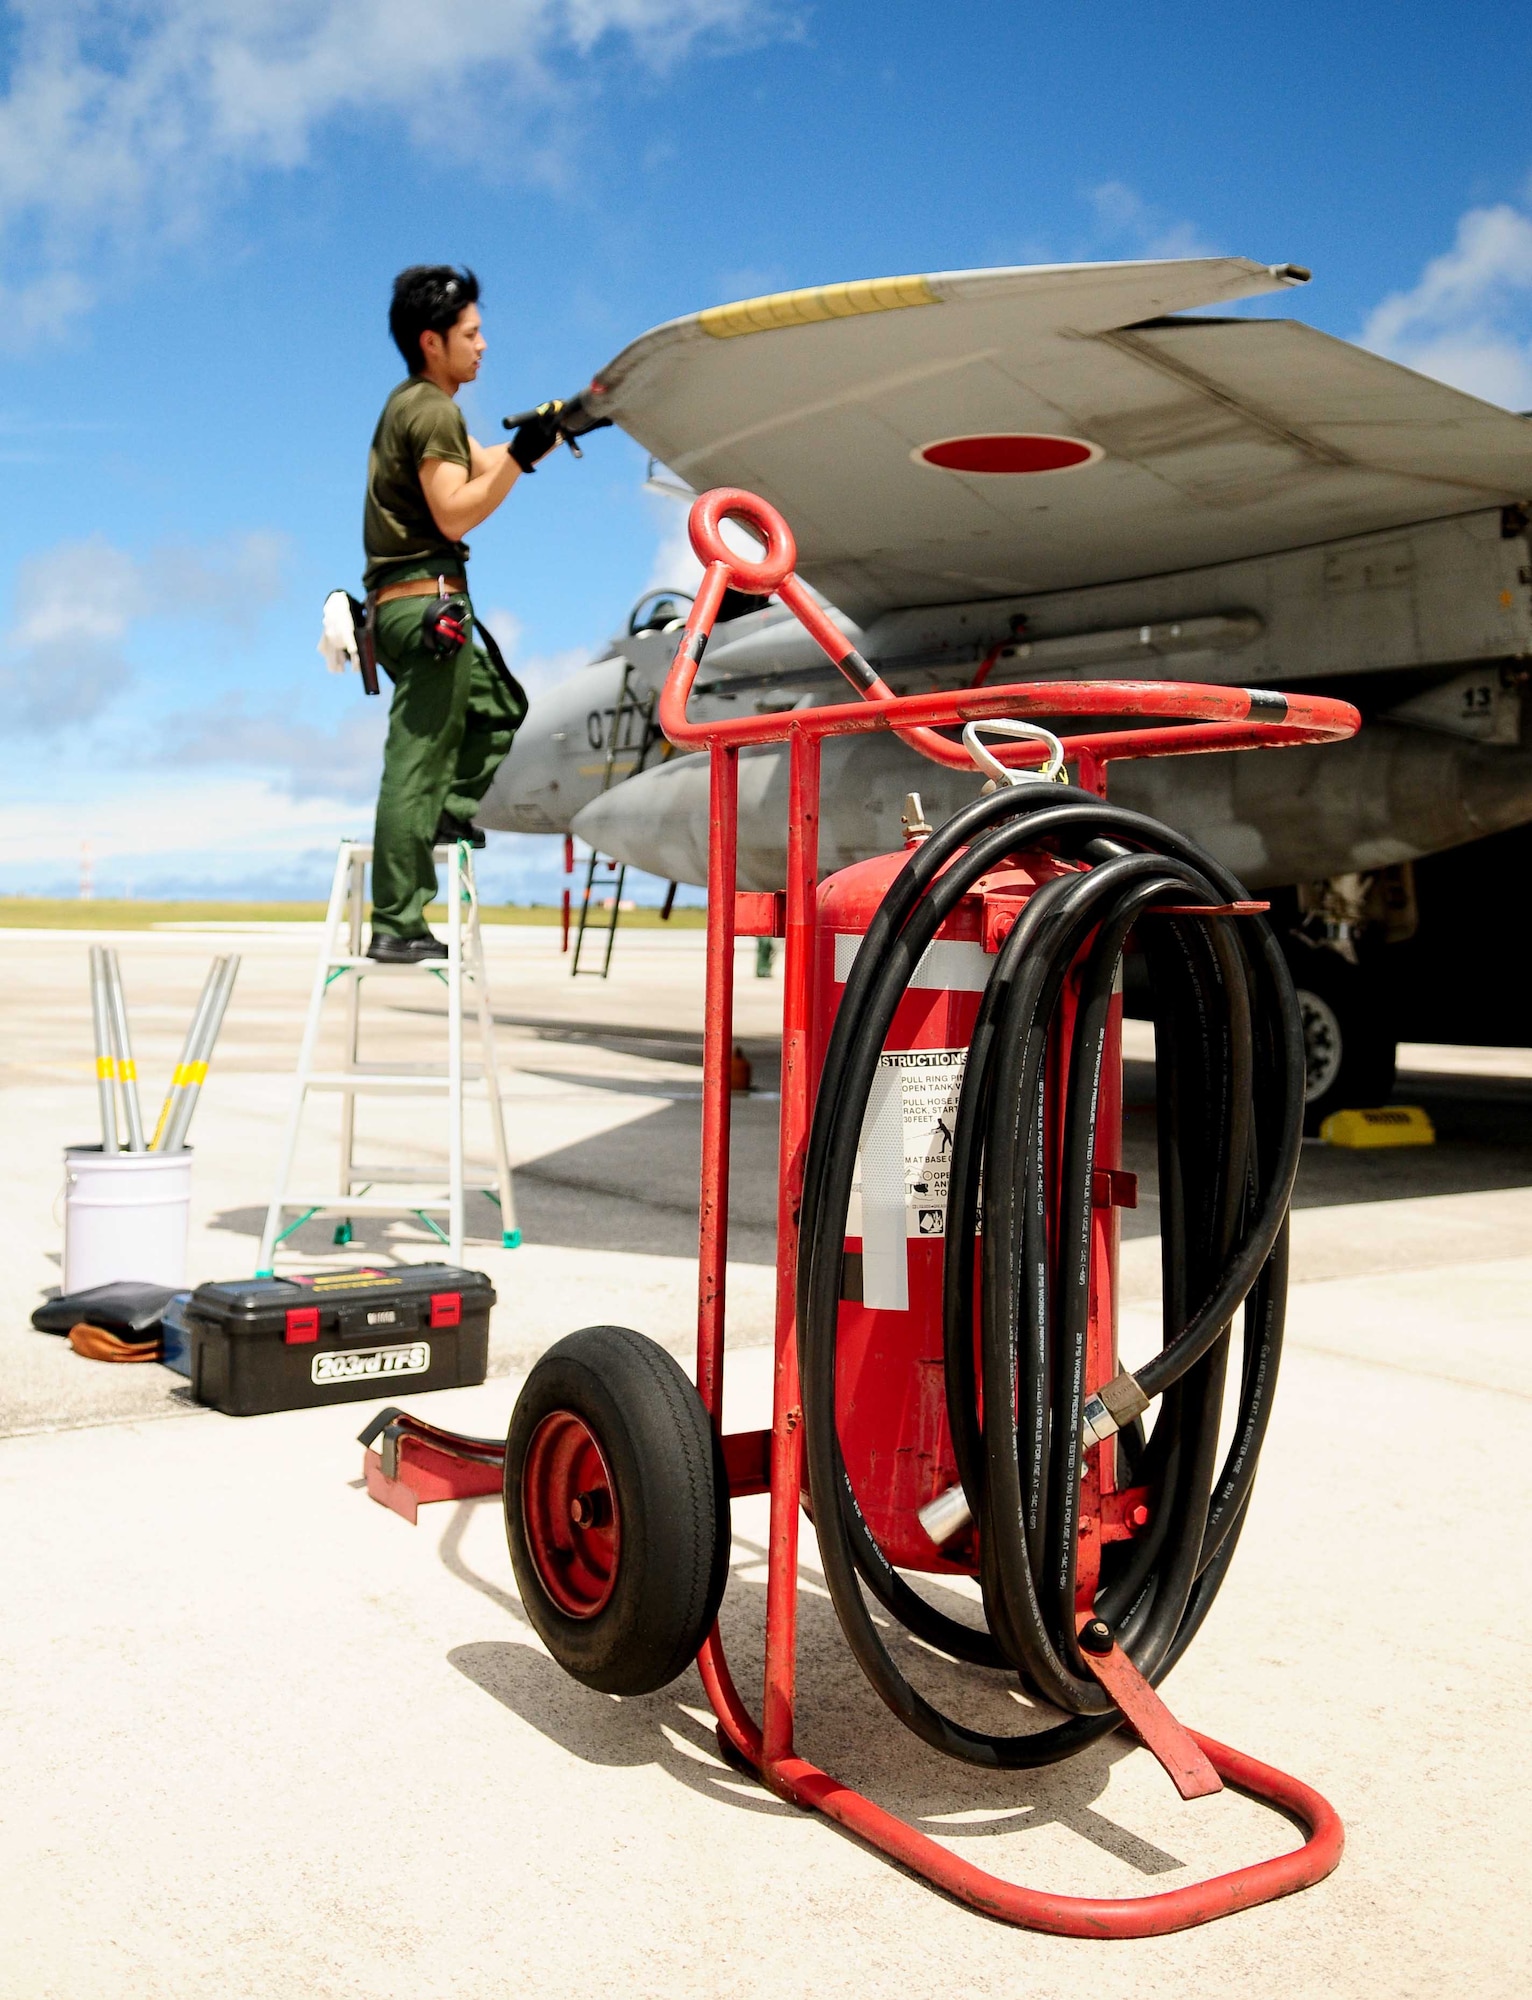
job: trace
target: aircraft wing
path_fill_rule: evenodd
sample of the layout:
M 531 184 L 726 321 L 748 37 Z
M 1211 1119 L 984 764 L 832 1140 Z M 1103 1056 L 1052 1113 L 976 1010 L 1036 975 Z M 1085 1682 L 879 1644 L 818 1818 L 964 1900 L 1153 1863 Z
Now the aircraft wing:
M 889 608 L 1071 588 L 1242 558 L 1532 498 L 1532 423 L 1293 321 L 1176 316 L 1305 282 L 1306 272 L 1233 258 L 1005 269 L 850 282 L 720 306 L 666 324 L 637 339 L 594 379 L 590 401 L 692 486 L 744 485 L 779 505 L 796 533 L 802 574 L 859 623 Z M 937 440 L 1017 436 L 1069 440 L 1078 465 L 1015 474 L 940 469 L 918 455 Z

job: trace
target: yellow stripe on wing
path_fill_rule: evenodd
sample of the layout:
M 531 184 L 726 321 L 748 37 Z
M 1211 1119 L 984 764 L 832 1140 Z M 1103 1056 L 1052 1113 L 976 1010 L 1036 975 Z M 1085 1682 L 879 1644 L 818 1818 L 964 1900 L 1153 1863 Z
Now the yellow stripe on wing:
M 698 315 L 698 323 L 706 334 L 721 339 L 940 302 L 926 277 L 920 275 L 879 279 L 870 279 L 782 292 L 707 309 Z

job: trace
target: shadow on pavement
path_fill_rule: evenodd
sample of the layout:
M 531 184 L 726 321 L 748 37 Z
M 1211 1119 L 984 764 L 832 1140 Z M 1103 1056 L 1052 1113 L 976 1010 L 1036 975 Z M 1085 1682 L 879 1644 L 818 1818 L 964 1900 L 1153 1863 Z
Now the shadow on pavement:
M 556 1082 L 654 1100 L 654 1108 L 613 1128 L 543 1154 L 516 1169 L 518 1216 L 526 1241 L 548 1245 L 695 1258 L 700 1160 L 700 1096 L 683 1079 L 602 1077 L 525 1065 Z M 1301 1209 L 1532 1186 L 1532 1081 L 1404 1072 L 1394 1101 L 1423 1104 L 1437 1128 L 1438 1143 L 1426 1148 L 1358 1152 L 1305 1143 L 1293 1205 Z M 729 1255 L 740 1263 L 770 1265 L 774 1260 L 779 1102 L 770 1094 L 777 1077 L 777 1045 L 757 1040 L 746 1045 L 755 1069 L 756 1091 L 733 1100 Z M 1139 1177 L 1138 1206 L 1120 1213 L 1126 1240 L 1158 1233 L 1152 1062 L 1125 1064 L 1124 1164 Z M 546 1040 L 700 1065 L 701 1037 L 680 1031 L 647 1033 L 526 1021 Z M 468 1207 L 469 1241 L 498 1242 L 498 1214 L 487 1198 L 473 1196 Z M 389 1221 L 358 1218 L 353 1243 L 359 1254 L 390 1254 Z M 294 1233 L 288 1249 L 312 1256 L 331 1250 L 333 1222 L 320 1220 Z M 258 1239 L 265 1210 L 243 1208 L 218 1215 L 212 1226 Z
M 637 1028 L 630 1025 L 564 1022 L 540 1017 L 495 1014 L 496 1025 L 520 1027 L 549 1042 L 564 1042 L 596 1047 L 617 1055 L 693 1065 L 700 1070 L 703 1060 L 703 1038 L 699 1031 Z M 755 1089 L 774 1091 L 780 1087 L 780 1040 L 776 1037 L 761 1037 L 738 1034 L 733 1039 L 751 1061 Z
M 1532 1186 L 1532 1080 L 1403 1071 L 1398 1078 L 1392 1102 L 1421 1105 L 1430 1113 L 1438 1141 L 1431 1147 L 1371 1151 L 1334 1148 L 1310 1141 L 1303 1148 L 1293 1206 L 1302 1209 Z M 1133 1060 L 1125 1064 L 1124 1164 L 1139 1176 L 1139 1207 L 1121 1213 L 1124 1238 L 1151 1236 L 1159 1231 L 1154 1129 L 1154 1064 Z
M 700 1100 L 671 1098 L 666 1093 L 644 1115 L 521 1164 L 514 1171 L 517 1217 L 525 1242 L 578 1249 L 642 1253 L 696 1259 L 700 1162 Z M 775 1256 L 777 1104 L 769 1097 L 753 1096 L 735 1100 L 731 1147 L 730 1260 L 770 1266 Z M 398 1243 L 391 1218 L 360 1215 L 354 1219 L 352 1246 L 359 1254 L 387 1254 Z M 469 1195 L 465 1211 L 467 1242 L 500 1243 L 499 1209 L 484 1195 Z M 335 1216 L 302 1225 L 283 1245 L 287 1255 L 324 1255 L 332 1251 Z M 264 1205 L 225 1210 L 211 1220 L 214 1228 L 259 1241 L 266 1215 Z M 630 1095 L 646 1095 L 654 1086 L 613 1081 L 607 1086 Z M 582 1088 L 606 1080 L 572 1077 Z
M 799 1600 L 800 1721 L 804 1752 L 839 1777 L 946 1842 L 961 1843 L 1056 1825 L 1074 1833 L 1144 1877 L 1164 1876 L 1184 1866 L 1181 1860 L 1119 1824 L 1099 1808 L 1113 1765 L 1136 1746 L 1117 1735 L 1058 1766 L 1038 1771 L 991 1773 L 943 1759 L 903 1731 L 882 1706 L 855 1666 L 817 1574 L 805 1568 Z M 690 1789 L 733 1806 L 777 1816 L 798 1815 L 722 1758 L 701 1683 L 693 1668 L 667 1690 L 622 1700 L 595 1692 L 569 1678 L 529 1635 L 527 1639 L 481 1641 L 454 1648 L 446 1657 L 455 1669 L 561 1749 L 584 1762 L 621 1769 L 655 1764 Z M 896 1630 L 889 1638 L 901 1666 L 930 1698 L 977 1725 L 1010 1732 L 1029 1714 L 1007 1691 L 1002 1677 L 957 1665 L 905 1640 Z M 738 1669 L 743 1695 L 757 1711 L 765 1594 L 764 1579 L 739 1572 L 762 1569 L 765 1550 L 735 1537 L 735 1568 L 720 1616 L 721 1631 Z M 443 1541 L 440 1555 L 447 1570 L 525 1626 L 518 1599 L 467 1565 L 460 1546 L 471 1502 L 463 1502 Z M 973 1607 L 935 1585 L 960 1617 Z

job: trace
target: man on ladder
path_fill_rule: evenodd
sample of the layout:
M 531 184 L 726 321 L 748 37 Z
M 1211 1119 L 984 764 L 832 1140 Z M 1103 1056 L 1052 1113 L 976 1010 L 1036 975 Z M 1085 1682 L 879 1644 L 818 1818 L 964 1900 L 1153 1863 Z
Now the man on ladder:
M 486 448 L 471 438 L 455 398 L 462 385 L 476 378 L 485 348 L 474 273 L 444 265 L 405 269 L 395 281 L 388 325 L 410 373 L 388 396 L 371 444 L 364 518 L 366 627 L 361 639 L 365 673 L 380 662 L 394 685 L 374 835 L 370 958 L 390 965 L 446 958 L 448 949 L 427 927 L 424 912 L 437 890 L 433 846 L 463 839 L 480 848 L 485 838 L 471 821 L 526 712 L 526 698 L 485 627 L 476 627 L 466 579 L 467 535 L 498 508 L 516 482 L 559 443 L 558 404 L 547 404 L 517 429 L 508 446 Z

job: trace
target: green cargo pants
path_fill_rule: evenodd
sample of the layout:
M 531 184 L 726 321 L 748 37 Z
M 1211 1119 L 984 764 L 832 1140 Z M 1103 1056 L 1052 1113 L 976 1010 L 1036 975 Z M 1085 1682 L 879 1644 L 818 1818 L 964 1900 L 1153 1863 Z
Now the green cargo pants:
M 470 821 L 508 750 L 525 709 L 473 636 L 452 657 L 436 657 L 421 642 L 421 619 L 427 600 L 416 597 L 391 600 L 375 610 L 376 657 L 394 685 L 376 814 L 372 891 L 373 932 L 402 938 L 426 935 L 425 908 L 438 891 L 432 841 L 442 811 Z

